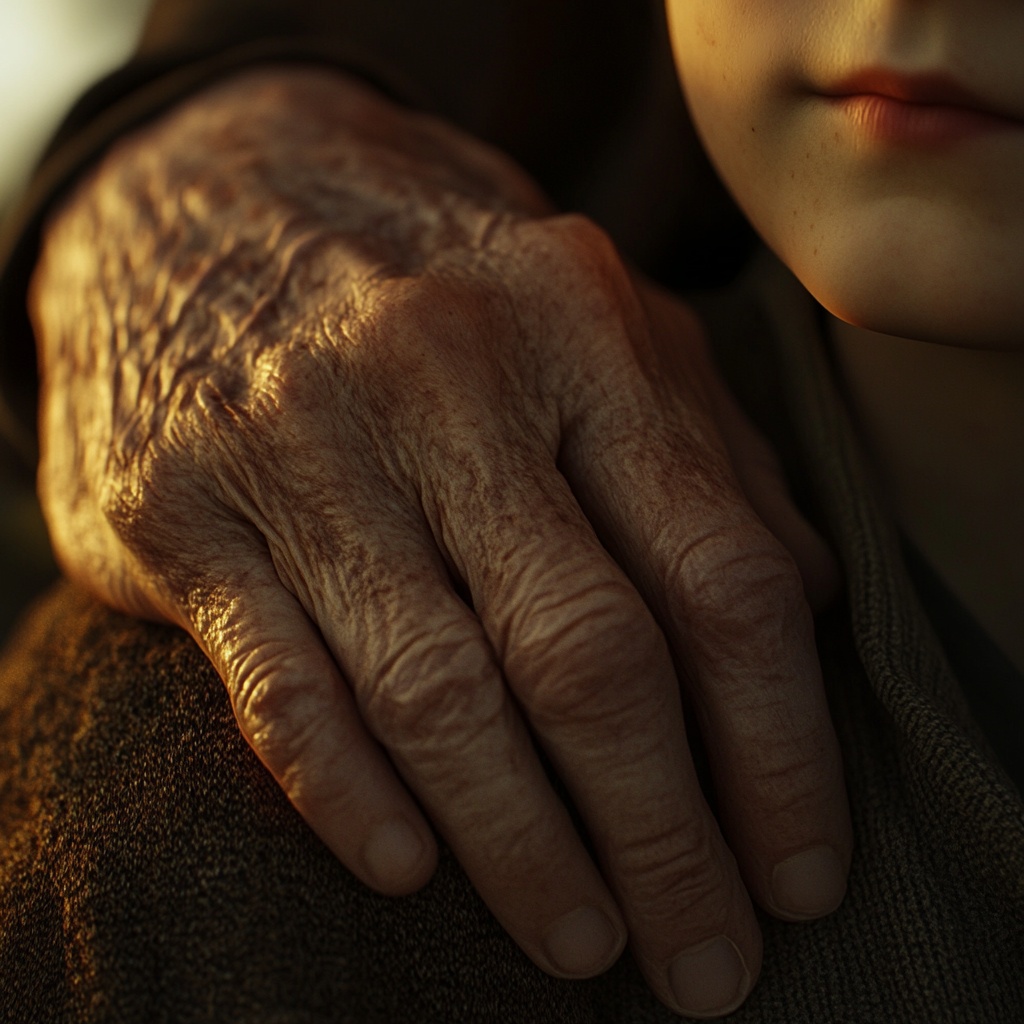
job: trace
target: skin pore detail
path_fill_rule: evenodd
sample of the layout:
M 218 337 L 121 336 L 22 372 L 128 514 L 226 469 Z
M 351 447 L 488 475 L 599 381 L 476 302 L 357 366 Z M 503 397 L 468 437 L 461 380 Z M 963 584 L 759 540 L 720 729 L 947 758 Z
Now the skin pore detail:
M 790 922 L 828 915 L 842 902 L 853 845 L 842 763 L 821 680 L 807 595 L 828 599 L 827 570 L 802 577 L 798 564 L 830 561 L 793 513 L 766 442 L 723 397 L 695 315 L 676 298 L 632 276 L 606 234 L 582 216 L 553 216 L 517 167 L 448 124 L 394 105 L 358 81 L 324 68 L 264 66 L 221 80 L 116 144 L 51 221 L 30 295 L 43 366 L 41 494 L 64 569 L 126 612 L 155 611 L 192 634 L 223 679 L 241 732 L 305 820 L 354 875 L 384 894 L 408 894 L 427 883 L 439 856 L 428 817 L 498 921 L 540 969 L 565 978 L 601 974 L 628 941 L 653 992 L 676 1011 L 714 1017 L 740 1004 L 758 979 L 763 947 L 753 903 Z M 688 751 L 676 664 L 693 687 L 724 825 L 710 811 Z M 594 842 L 596 863 L 535 754 L 531 729 L 566 784 Z M 138 401 L 110 401 L 115 383 Z
M 145 600 L 198 640 L 226 684 L 241 731 L 308 823 L 352 873 L 382 893 L 400 895 L 424 886 L 438 860 L 433 824 L 503 928 L 539 968 L 561 978 L 592 977 L 616 961 L 626 942 L 655 995 L 676 1012 L 703 1018 L 732 1012 L 756 984 L 764 952 L 754 904 L 789 923 L 827 916 L 842 903 L 854 847 L 842 764 L 816 657 L 809 585 L 797 569 L 809 535 L 788 550 L 770 515 L 785 500 L 759 447 L 721 419 L 698 322 L 677 300 L 632 277 L 607 236 L 580 216 L 556 217 L 512 164 L 450 125 L 396 106 L 340 72 L 289 65 L 246 69 L 198 93 L 113 147 L 49 223 L 32 302 L 44 373 L 43 500 L 68 574 L 106 566 L 93 588 L 128 612 Z M 1012 487 L 1002 519 L 983 512 L 1012 461 L 1014 395 L 980 431 L 987 443 L 942 460 L 942 439 L 959 437 L 967 407 L 945 402 L 936 352 L 999 357 L 1020 343 L 1024 154 L 1020 0 L 669 0 L 678 60 L 695 121 L 723 177 L 760 232 L 828 309 L 860 327 L 842 333 L 851 390 L 872 450 L 891 454 L 889 497 L 906 529 L 987 625 L 986 594 L 1006 613 L 993 570 L 1011 566 L 1007 591 L 1019 594 L 1020 569 L 978 545 L 1007 536 L 1020 503 Z M 708 808 L 687 748 L 679 683 L 687 687 L 714 778 L 719 817 Z M 954 547 L 920 515 L 974 487 L 979 498 Z M 590 851 L 545 773 L 534 744 L 543 746 L 594 842 Z M 969 400 L 987 409 L 1000 374 L 978 372 Z M 114 365 L 138 402 L 103 402 Z M 750 452 L 755 472 L 728 466 L 732 450 Z M 168 281 L 189 302 L 163 301 Z
M 1024 7 L 1013 0 L 908 2 L 904 0 L 843 0 L 825 5 L 816 0 L 670 0 L 668 7 L 677 63 L 694 122 L 720 175 L 761 235 L 821 303 L 838 317 L 882 333 L 977 347 L 1019 346 L 1024 332 L 1024 290 L 1018 284 L 1024 253 L 1024 65 L 1018 56 L 1024 40 Z M 987 115 L 988 130 L 930 135 L 937 116 L 953 120 L 958 108 Z M 878 132 L 879 119 L 861 116 L 871 103 L 889 107 L 888 132 Z
M 667 0 L 677 66 L 697 129 L 722 178 L 763 238 L 834 317 L 832 338 L 858 424 L 897 522 L 955 594 L 1018 668 L 1024 668 L 1024 348 L 1024 61 L 1024 5 L 1006 0 L 742 0 Z

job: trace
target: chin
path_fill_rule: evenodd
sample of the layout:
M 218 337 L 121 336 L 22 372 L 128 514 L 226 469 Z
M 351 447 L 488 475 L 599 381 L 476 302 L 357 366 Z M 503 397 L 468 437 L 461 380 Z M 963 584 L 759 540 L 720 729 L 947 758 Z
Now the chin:
M 996 225 L 958 210 L 946 217 L 933 206 L 904 199 L 879 203 L 844 216 L 843 210 L 822 218 L 812 245 L 790 232 L 774 240 L 768 230 L 766 240 L 817 300 L 832 314 L 854 325 L 883 334 L 962 347 L 1004 350 L 1024 350 L 1024 230 L 1012 231 L 1009 224 Z

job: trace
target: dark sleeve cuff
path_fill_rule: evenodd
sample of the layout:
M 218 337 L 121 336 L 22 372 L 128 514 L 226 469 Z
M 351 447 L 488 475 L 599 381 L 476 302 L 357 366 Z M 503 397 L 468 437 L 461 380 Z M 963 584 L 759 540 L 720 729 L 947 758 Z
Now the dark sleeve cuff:
M 38 378 L 34 339 L 26 308 L 27 287 L 38 256 L 42 227 L 49 212 L 85 169 L 95 163 L 115 140 L 219 78 L 245 66 L 271 62 L 320 63 L 359 76 L 398 102 L 430 110 L 434 103 L 400 73 L 370 53 L 338 41 L 299 37 L 279 37 L 253 41 L 211 53 L 194 52 L 137 58 L 94 85 L 71 109 L 46 151 L 25 193 L 0 225 L 0 436 L 30 469 L 38 460 L 35 433 Z

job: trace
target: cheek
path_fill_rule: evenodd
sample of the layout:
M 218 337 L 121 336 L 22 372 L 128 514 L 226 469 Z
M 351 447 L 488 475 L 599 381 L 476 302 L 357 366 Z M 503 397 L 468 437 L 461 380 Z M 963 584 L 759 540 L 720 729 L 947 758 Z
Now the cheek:
M 795 170 L 794 155 L 800 144 L 792 122 L 794 95 L 794 58 L 786 38 L 786 29 L 800 13 L 794 9 L 805 0 L 669 0 L 667 7 L 677 67 L 694 123 L 719 174 L 756 228 L 763 233 L 770 231 L 779 178 Z
M 669 0 L 668 9 L 677 63 L 695 125 L 720 176 L 759 233 L 820 302 L 841 318 L 882 333 L 989 347 L 1019 346 L 1024 328 L 1024 289 L 1019 284 L 1024 246 L 1024 138 L 954 151 L 885 150 L 866 144 L 810 85 L 852 64 L 851 52 L 869 52 L 874 30 L 870 19 L 857 16 L 858 4 L 812 0 Z

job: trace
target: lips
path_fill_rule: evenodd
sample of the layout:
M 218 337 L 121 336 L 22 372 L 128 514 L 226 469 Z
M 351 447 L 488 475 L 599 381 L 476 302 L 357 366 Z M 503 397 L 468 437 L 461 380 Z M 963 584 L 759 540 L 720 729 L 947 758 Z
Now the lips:
M 921 146 L 949 145 L 968 138 L 999 131 L 1024 129 L 1024 121 L 1004 114 L 946 75 L 904 75 L 885 69 L 870 69 L 858 73 L 824 91 L 824 95 L 850 118 L 857 129 L 876 141 Z

